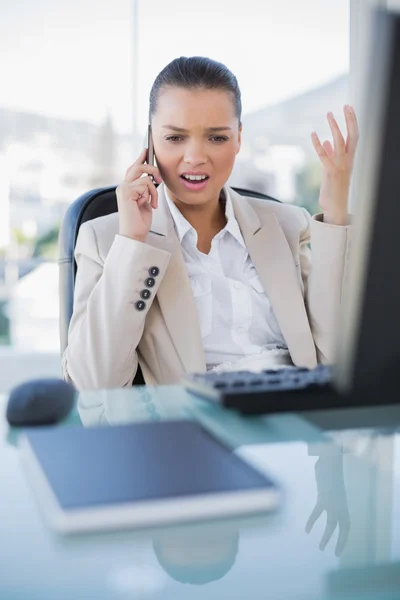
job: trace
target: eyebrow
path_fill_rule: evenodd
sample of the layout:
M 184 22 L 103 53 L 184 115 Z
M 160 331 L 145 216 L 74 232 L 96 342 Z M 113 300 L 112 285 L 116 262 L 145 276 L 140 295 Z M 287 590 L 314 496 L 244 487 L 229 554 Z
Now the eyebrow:
M 213 132 L 229 130 L 230 132 L 233 128 L 226 126 L 221 126 L 219 127 L 209 127 L 208 126 L 207 131 Z M 183 133 L 187 133 L 188 131 L 189 130 L 183 128 L 177 127 L 173 125 L 164 125 L 163 128 L 172 130 Z

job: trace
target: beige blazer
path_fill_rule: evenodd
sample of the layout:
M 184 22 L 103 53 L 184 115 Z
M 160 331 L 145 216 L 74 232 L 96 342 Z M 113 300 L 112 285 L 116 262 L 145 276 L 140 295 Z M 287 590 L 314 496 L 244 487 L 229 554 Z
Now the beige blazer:
M 152 226 L 145 244 L 118 235 L 118 213 L 98 218 L 81 225 L 75 251 L 78 268 L 75 288 L 74 307 L 69 329 L 68 344 L 62 358 L 64 378 L 74 384 L 79 390 L 131 386 L 139 362 L 147 384 L 177 384 L 185 372 L 204 372 L 206 367 L 197 312 L 180 245 L 167 204 L 162 183 L 159 188 L 159 208 L 154 211 Z M 312 368 L 319 362 L 328 363 L 333 361 L 335 324 L 341 299 L 348 255 L 351 226 L 335 226 L 323 223 L 320 215 L 311 218 L 305 209 L 290 205 L 244 197 L 229 188 L 235 214 L 252 260 L 268 295 L 294 364 Z M 152 266 L 160 270 L 143 311 L 136 306 Z

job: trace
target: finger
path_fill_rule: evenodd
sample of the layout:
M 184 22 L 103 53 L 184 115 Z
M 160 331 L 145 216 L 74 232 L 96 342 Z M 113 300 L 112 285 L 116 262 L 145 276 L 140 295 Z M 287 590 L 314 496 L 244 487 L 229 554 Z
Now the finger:
M 129 171 L 129 170 L 132 166 L 142 164 L 145 160 L 147 152 L 147 148 L 143 148 L 139 155 L 132 165 L 129 168 L 127 172 Z
M 317 520 L 321 515 L 323 511 L 323 509 L 321 505 L 317 503 L 310 516 L 306 524 L 305 531 L 308 535 Z
M 345 144 L 345 140 L 335 119 L 332 112 L 329 112 L 327 115 L 329 125 L 332 133 L 334 144 L 334 150 L 336 154 L 344 154 L 346 149 Z
M 128 195 L 128 200 L 134 203 L 139 207 L 143 206 L 145 204 L 149 204 L 150 194 L 148 186 L 144 184 L 144 185 L 135 186 L 133 189 L 129 190 Z
M 339 557 L 343 551 L 343 550 L 346 545 L 348 539 L 350 528 L 350 521 L 348 521 L 343 524 L 339 524 L 339 534 L 335 550 L 335 554 L 338 558 Z
M 334 152 L 333 148 L 331 144 L 327 139 L 322 145 L 326 152 L 329 157 L 331 158 L 334 156 Z
M 156 209 L 158 205 L 158 195 L 157 190 L 154 184 L 151 179 L 151 177 L 147 176 L 139 179 L 134 182 L 128 183 L 128 189 L 132 191 L 134 195 L 133 198 L 135 200 L 139 200 L 141 205 L 150 200 L 151 206 Z M 138 189 L 142 197 L 142 198 L 137 196 Z
M 347 131 L 346 150 L 349 154 L 353 155 L 355 154 L 359 137 L 359 133 L 357 119 L 353 107 L 346 105 L 344 109 Z
M 326 527 L 320 543 L 319 548 L 322 552 L 325 548 L 331 537 L 336 527 L 337 521 L 334 519 L 330 519 L 328 516 Z
M 158 181 L 158 183 L 161 183 L 162 179 L 159 171 L 157 167 L 151 165 L 143 164 L 136 164 L 134 163 L 128 170 L 125 177 L 125 181 L 132 182 L 138 179 L 143 175 L 153 175 Z
M 156 188 L 150 177 L 149 179 L 149 187 L 151 198 L 151 205 L 154 210 L 158 207 L 158 193 Z
M 131 172 L 136 166 L 144 163 L 146 157 L 147 149 L 143 148 L 137 159 L 134 162 L 127 170 L 125 176 L 125 180 L 128 180 Z
M 323 165 L 323 166 L 327 167 L 330 163 L 330 159 L 320 141 L 316 132 L 313 132 L 311 138 L 312 138 L 312 142 L 317 153 Z
M 143 175 L 143 174 L 155 176 L 158 180 L 158 183 L 161 183 L 162 179 L 158 168 L 154 166 L 150 165 L 144 163 L 145 158 L 145 154 L 142 153 L 137 161 L 130 166 L 126 173 L 125 177 L 125 181 L 133 181 L 137 179 Z M 142 158 L 141 162 L 138 161 Z

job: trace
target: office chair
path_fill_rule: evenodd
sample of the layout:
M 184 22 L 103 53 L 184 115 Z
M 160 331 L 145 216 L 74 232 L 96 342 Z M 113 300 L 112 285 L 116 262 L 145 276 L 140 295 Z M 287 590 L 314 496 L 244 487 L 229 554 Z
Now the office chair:
M 60 229 L 59 236 L 59 327 L 61 354 L 63 354 L 68 342 L 68 329 L 73 310 L 74 287 L 77 267 L 74 257 L 75 246 L 80 226 L 85 222 L 95 218 L 117 212 L 117 200 L 115 191 L 117 186 L 94 189 L 85 193 L 76 199 L 68 208 L 63 218 Z M 280 201 L 266 194 L 238 187 L 232 187 L 235 191 L 244 196 L 271 200 L 279 202 Z M 141 370 L 139 366 L 132 385 L 145 385 Z

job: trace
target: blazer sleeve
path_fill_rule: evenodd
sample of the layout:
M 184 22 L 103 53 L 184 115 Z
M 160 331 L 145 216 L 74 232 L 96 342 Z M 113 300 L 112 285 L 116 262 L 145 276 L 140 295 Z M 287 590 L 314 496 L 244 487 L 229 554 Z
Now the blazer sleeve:
M 335 361 L 335 351 L 337 326 L 345 279 L 348 267 L 351 231 L 352 225 L 338 226 L 324 223 L 322 213 L 311 217 L 307 211 L 303 209 L 306 222 L 300 237 L 300 262 L 305 291 L 305 302 L 312 333 L 316 348 L 318 363 L 331 364 Z
M 147 244 L 135 241 L 117 234 L 105 259 L 100 256 L 96 233 L 89 221 L 81 226 L 75 250 L 75 259 L 77 263 L 77 273 L 75 285 L 73 312 L 68 333 L 68 345 L 62 357 L 62 363 L 64 379 L 74 384 L 77 390 L 126 387 L 131 385 L 137 370 L 138 359 L 136 350 L 142 335 L 147 314 L 169 263 L 170 253 Z M 145 309 L 139 310 L 135 304 L 142 300 L 139 292 L 145 288 L 145 282 L 151 267 L 156 267 L 160 270 L 155 278 L 155 284 L 151 289 L 151 298 L 145 301 Z

